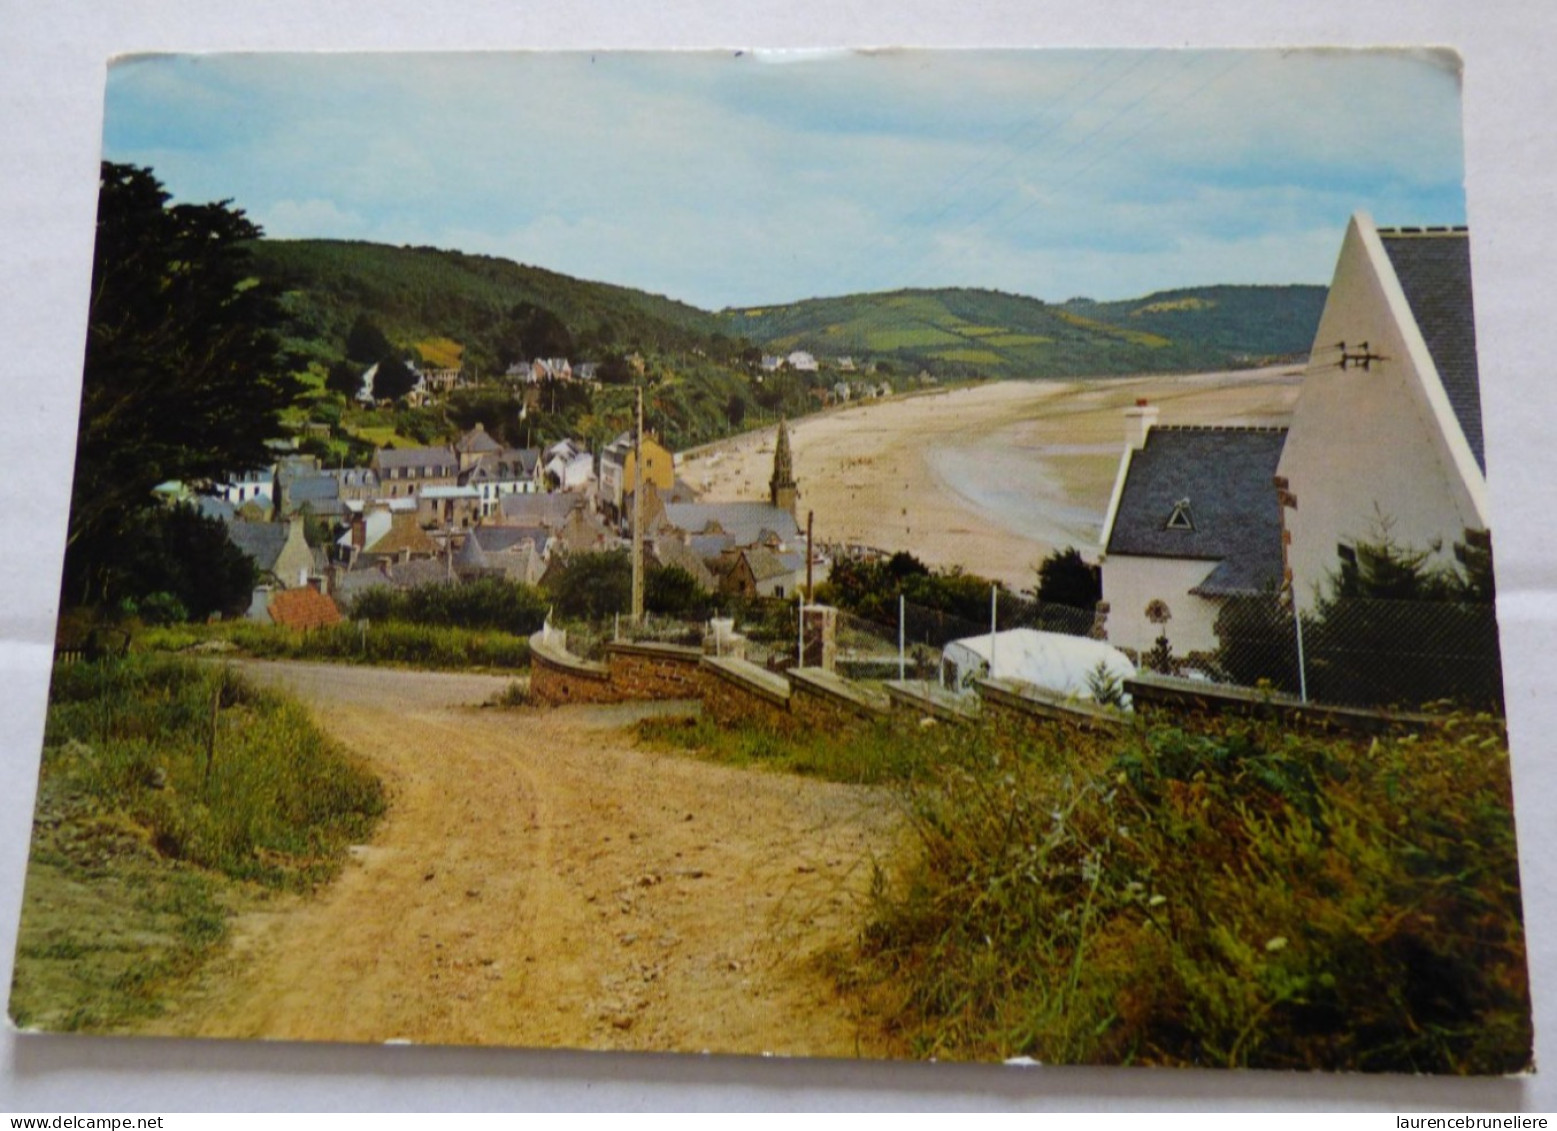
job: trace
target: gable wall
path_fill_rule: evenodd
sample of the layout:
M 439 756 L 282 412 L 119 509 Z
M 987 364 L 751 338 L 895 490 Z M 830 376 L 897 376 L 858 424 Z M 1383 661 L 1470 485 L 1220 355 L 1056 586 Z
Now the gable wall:
M 1348 228 L 1278 472 L 1287 481 L 1298 506 L 1283 510 L 1294 590 L 1301 607 L 1310 609 L 1338 566 L 1337 544 L 1377 541 L 1380 516 L 1389 519 L 1396 544 L 1424 550 L 1441 543 L 1440 560 L 1452 562 L 1453 545 L 1467 527 L 1485 530 L 1485 485 L 1447 400 L 1371 221 L 1357 216 Z M 1337 343 L 1343 341 L 1352 352 L 1365 340 L 1372 352 L 1386 358 L 1367 369 L 1339 369 Z
M 1110 606 L 1106 624 L 1108 644 L 1142 653 L 1150 648 L 1162 630 L 1146 618 L 1145 609 L 1152 600 L 1166 601 L 1172 616 L 1165 629 L 1175 655 L 1183 656 L 1192 651 L 1209 652 L 1218 646 L 1214 628 L 1220 603 L 1189 593 L 1216 569 L 1218 562 L 1111 554 L 1102 570 L 1103 598 Z

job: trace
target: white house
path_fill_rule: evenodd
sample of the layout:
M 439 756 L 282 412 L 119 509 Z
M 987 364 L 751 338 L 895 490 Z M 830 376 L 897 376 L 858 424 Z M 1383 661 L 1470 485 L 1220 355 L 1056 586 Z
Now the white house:
M 795 350 L 785 357 L 786 364 L 794 370 L 802 372 L 816 372 L 819 368 L 816 358 L 807 351 Z
M 1299 607 L 1311 608 L 1346 555 L 1360 543 L 1378 543 L 1385 532 L 1398 547 L 1429 552 L 1441 565 L 1453 564 L 1456 546 L 1487 534 L 1489 522 L 1467 231 L 1462 228 L 1378 229 L 1366 214 L 1354 215 L 1345 236 L 1278 471 L 1287 541 L 1286 567 Z
M 1216 650 L 1215 623 L 1223 602 L 1230 597 L 1276 591 L 1282 579 L 1281 511 L 1274 480 L 1287 432 L 1282 428 L 1157 426 L 1157 409 L 1143 401 L 1126 413 L 1127 440 L 1102 532 L 1102 597 L 1108 603 L 1107 638 L 1116 645 L 1143 653 L 1164 635 L 1177 655 Z

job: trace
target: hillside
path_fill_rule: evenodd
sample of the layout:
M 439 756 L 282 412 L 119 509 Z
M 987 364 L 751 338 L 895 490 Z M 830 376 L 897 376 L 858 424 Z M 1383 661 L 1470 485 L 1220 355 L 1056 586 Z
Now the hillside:
M 597 355 L 609 349 L 674 351 L 719 348 L 720 321 L 715 315 L 664 297 L 629 288 L 583 280 L 499 258 L 421 247 L 399 247 L 355 241 L 315 240 L 261 240 L 251 245 L 260 274 L 281 284 L 298 327 L 296 343 L 309 358 L 326 362 L 338 358 L 356 317 L 366 313 L 397 347 L 446 338 L 465 348 L 467 360 L 487 372 L 515 352 L 528 358 L 532 352 L 518 337 L 514 308 L 527 305 L 551 312 L 566 328 L 573 353 Z
M 745 337 L 778 354 L 801 348 L 823 359 L 840 356 L 885 361 L 900 370 L 925 368 L 942 375 L 1069 376 L 1229 367 L 1307 353 L 1324 302 L 1325 288 L 1316 286 L 1221 286 L 1160 292 L 1133 301 L 1101 303 L 1078 298 L 1058 305 L 1004 292 L 970 289 L 915 290 L 811 300 L 781 306 L 724 310 L 720 315 L 730 336 Z
M 338 240 L 260 240 L 251 245 L 258 275 L 279 286 L 292 321 L 288 342 L 314 394 L 296 416 L 331 428 L 319 454 L 334 461 L 361 462 L 376 444 L 426 443 L 479 421 L 512 444 L 578 436 L 593 444 L 605 443 L 631 423 L 632 385 L 642 374 L 655 427 L 672 447 L 686 447 L 741 430 L 757 419 L 812 412 L 840 376 L 833 363 L 844 355 L 899 388 L 925 370 L 937 378 L 1059 377 L 1240 367 L 1307 352 L 1326 292 L 1320 287 L 1215 287 L 1162 292 L 1131 302 L 1049 304 L 1026 296 L 976 289 L 913 290 L 810 300 L 769 308 L 713 312 L 634 289 L 576 278 L 490 256 Z M 521 359 L 559 356 L 598 363 L 599 389 L 576 383 L 524 398 L 512 384 L 458 390 L 443 406 L 362 410 L 350 402 L 369 363 L 413 354 L 430 368 L 459 368 L 485 382 Z M 823 362 L 820 372 L 762 372 L 761 353 L 786 353 L 805 348 Z

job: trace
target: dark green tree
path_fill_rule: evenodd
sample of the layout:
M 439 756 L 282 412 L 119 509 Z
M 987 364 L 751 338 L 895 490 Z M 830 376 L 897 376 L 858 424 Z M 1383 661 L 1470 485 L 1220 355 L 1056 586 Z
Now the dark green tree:
M 373 394 L 376 400 L 397 400 L 407 395 L 416 385 L 416 375 L 401 358 L 393 354 L 388 354 L 379 360 L 373 383 Z
M 1072 545 L 1050 553 L 1038 566 L 1037 598 L 1042 602 L 1092 609 L 1102 597 L 1100 568 L 1084 559 L 1080 551 Z
M 367 365 L 394 352 L 393 347 L 381 329 L 365 314 L 359 314 L 349 331 L 346 343 L 347 358 Z
M 144 615 L 153 620 L 183 619 L 174 609 L 197 621 L 215 615 L 236 615 L 248 606 L 256 580 L 255 564 L 230 541 L 224 522 L 199 514 L 193 507 L 182 505 L 171 508 L 158 507 L 142 512 L 137 523 L 125 533 L 111 570 L 114 596 L 139 601 Z
M 632 567 L 630 558 L 626 550 L 613 550 L 570 554 L 555 580 L 547 583 L 557 612 L 564 617 L 600 618 L 628 611 L 630 607 Z
M 297 398 L 302 386 L 290 373 L 280 334 L 284 318 L 274 287 L 254 279 L 248 247 L 261 231 L 228 202 L 171 205 L 163 187 L 148 169 L 105 162 L 101 168 L 97 228 L 74 484 L 65 562 L 65 596 L 71 602 L 98 601 L 116 595 L 109 592 L 114 563 L 128 537 L 156 508 L 151 489 L 167 480 L 201 483 L 270 463 L 266 441 L 284 434 L 280 413 Z

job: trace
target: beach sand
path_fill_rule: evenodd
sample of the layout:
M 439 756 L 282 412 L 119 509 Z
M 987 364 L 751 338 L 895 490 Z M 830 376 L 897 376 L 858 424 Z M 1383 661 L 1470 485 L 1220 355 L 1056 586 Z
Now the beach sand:
M 1093 559 L 1123 446 L 1123 411 L 1143 397 L 1159 407 L 1161 424 L 1284 425 L 1289 421 L 1301 379 L 1301 366 L 1235 372 L 1067 381 L 1007 381 L 852 405 L 790 422 L 802 529 L 811 510 L 819 543 L 849 543 L 910 552 L 934 568 L 960 567 L 1024 590 L 1036 585 L 1036 565 L 1052 550 L 1073 544 Z M 707 501 L 766 500 L 776 430 L 771 426 L 686 453 L 679 472 Z

